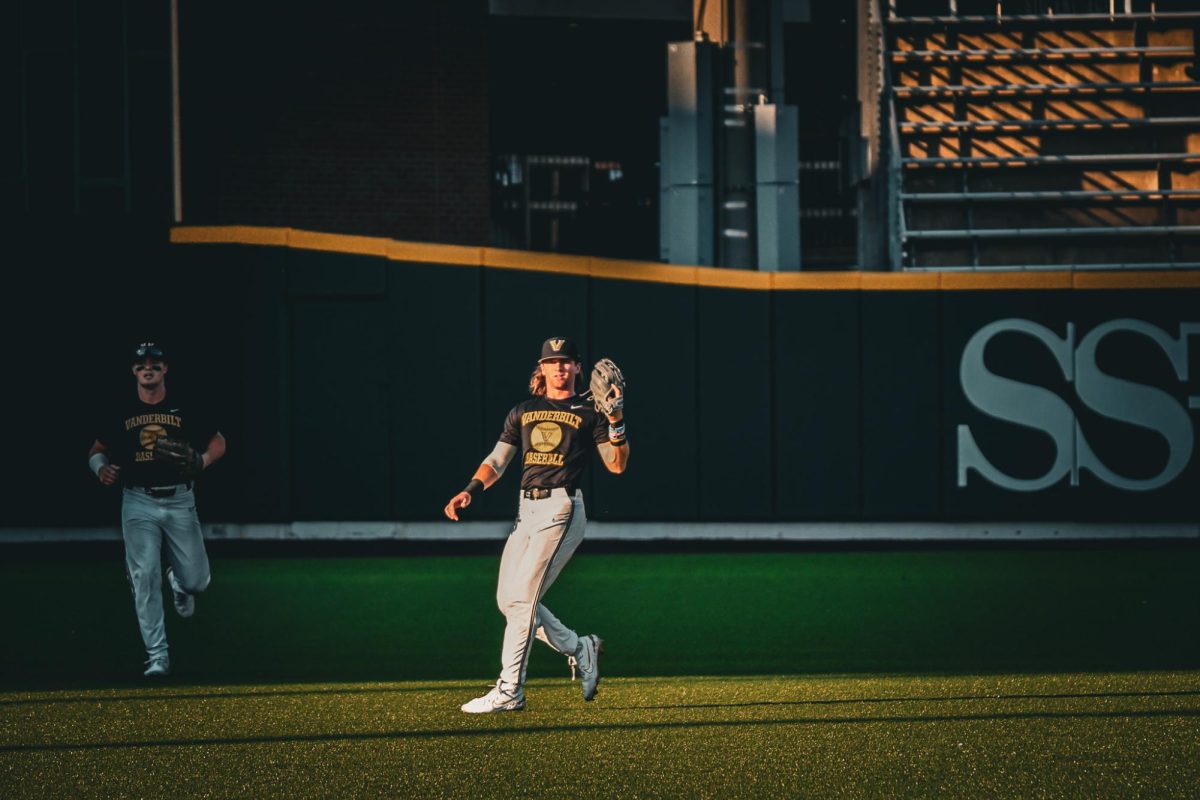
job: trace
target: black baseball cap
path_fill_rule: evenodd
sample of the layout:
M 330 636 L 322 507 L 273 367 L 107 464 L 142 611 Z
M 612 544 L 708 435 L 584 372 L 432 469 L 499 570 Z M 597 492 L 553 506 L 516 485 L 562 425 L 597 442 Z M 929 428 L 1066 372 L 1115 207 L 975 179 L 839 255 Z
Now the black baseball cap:
M 553 358 L 567 358 L 573 361 L 581 361 L 578 350 L 573 341 L 564 337 L 552 337 L 543 342 L 539 362 Z
M 152 341 L 143 341 L 136 345 L 132 352 L 132 359 L 134 363 L 139 363 L 147 358 L 158 359 L 156 360 L 166 361 L 167 357 L 165 349 L 160 345 Z

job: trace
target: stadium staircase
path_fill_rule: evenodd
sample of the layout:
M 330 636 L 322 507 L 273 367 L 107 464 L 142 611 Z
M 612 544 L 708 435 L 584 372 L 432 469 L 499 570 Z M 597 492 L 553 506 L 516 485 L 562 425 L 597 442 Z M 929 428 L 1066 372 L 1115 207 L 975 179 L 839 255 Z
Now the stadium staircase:
M 1052 13 L 1055 2 L 1036 4 L 1043 14 L 1008 13 L 1035 5 L 947 0 L 903 3 L 886 1 L 883 18 L 885 135 L 888 139 L 888 214 L 891 222 L 890 255 L 893 269 L 922 270 L 1176 268 L 1200 267 L 1200 66 L 1197 62 L 1200 11 L 1130 12 L 1131 3 L 1101 4 L 1113 13 Z

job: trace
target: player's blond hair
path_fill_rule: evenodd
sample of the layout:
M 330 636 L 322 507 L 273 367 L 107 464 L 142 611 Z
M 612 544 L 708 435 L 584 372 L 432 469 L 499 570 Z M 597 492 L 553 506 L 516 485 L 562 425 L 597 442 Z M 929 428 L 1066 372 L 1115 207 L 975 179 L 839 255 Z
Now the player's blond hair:
M 535 367 L 531 376 L 529 384 L 529 389 L 532 396 L 545 396 L 547 391 L 546 386 L 546 379 L 541 370 L 541 365 L 539 362 Z

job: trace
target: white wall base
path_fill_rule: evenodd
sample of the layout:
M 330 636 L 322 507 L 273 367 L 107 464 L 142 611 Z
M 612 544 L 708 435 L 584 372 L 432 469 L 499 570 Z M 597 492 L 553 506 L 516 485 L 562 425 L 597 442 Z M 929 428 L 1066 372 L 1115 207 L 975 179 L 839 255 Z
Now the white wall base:
M 1168 539 L 1200 539 L 1200 523 L 1082 523 L 1028 522 L 976 523 L 908 522 L 751 523 L 590 522 L 585 536 L 593 540 L 628 541 L 682 540 L 729 541 L 949 541 L 1092 540 L 1153 538 Z M 207 524 L 202 527 L 207 540 L 310 541 L 329 540 L 344 541 L 428 541 L 501 540 L 511 531 L 512 522 L 334 522 L 265 524 Z M 119 527 L 86 528 L 0 529 L 0 543 L 95 541 L 120 541 Z

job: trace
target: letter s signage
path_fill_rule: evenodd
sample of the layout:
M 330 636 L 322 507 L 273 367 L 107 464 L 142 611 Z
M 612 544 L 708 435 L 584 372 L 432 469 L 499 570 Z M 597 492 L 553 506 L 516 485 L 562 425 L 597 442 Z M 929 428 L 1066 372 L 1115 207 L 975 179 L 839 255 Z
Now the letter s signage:
M 1078 486 L 1080 469 L 1089 471 L 1104 483 L 1126 490 L 1145 491 L 1161 488 L 1176 478 L 1189 465 L 1195 444 L 1194 424 L 1179 400 L 1161 389 L 1125 380 L 1101 371 L 1095 359 L 1100 342 L 1109 334 L 1120 331 L 1143 335 L 1164 351 L 1179 382 L 1188 381 L 1188 336 L 1200 335 L 1200 323 L 1182 323 L 1176 339 L 1154 325 L 1135 319 L 1116 319 L 1097 326 L 1075 346 L 1075 325 L 1067 322 L 1065 337 L 1044 326 L 1024 319 L 1003 319 L 984 326 L 967 341 L 960 363 L 960 381 L 965 397 L 975 408 L 996 419 L 1045 432 L 1055 442 L 1055 461 L 1046 473 L 1036 478 L 1016 478 L 1001 471 L 984 456 L 968 424 L 957 425 L 957 486 L 964 487 L 972 470 L 996 485 L 1009 490 L 1029 492 L 1051 487 L 1069 475 L 1069 485 Z M 1074 383 L 1079 398 L 1087 407 L 1103 416 L 1157 432 L 1168 444 L 1168 459 L 1156 476 L 1139 479 L 1125 477 L 1101 461 L 1088 442 L 1069 404 L 1051 390 L 998 375 L 988 370 L 983 358 L 989 341 L 1000 334 L 1020 334 L 1035 338 L 1049 350 L 1067 381 Z M 1188 408 L 1200 409 L 1200 397 L 1189 397 Z

